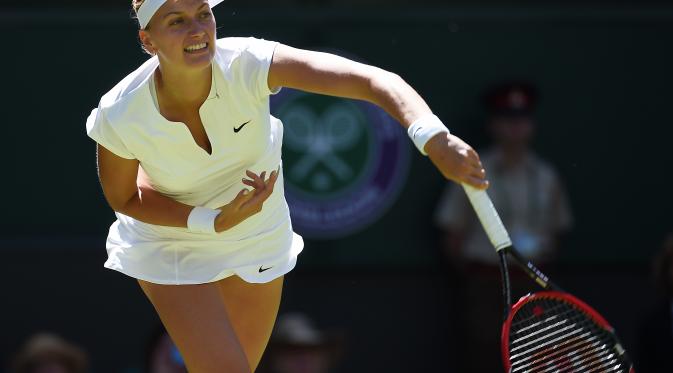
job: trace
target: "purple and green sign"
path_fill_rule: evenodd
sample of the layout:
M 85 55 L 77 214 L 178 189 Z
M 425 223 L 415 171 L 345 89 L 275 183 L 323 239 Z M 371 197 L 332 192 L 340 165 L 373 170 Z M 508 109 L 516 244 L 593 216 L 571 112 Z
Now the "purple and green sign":
M 405 183 L 408 172 L 411 144 L 402 127 L 378 106 L 365 102 L 312 94 L 286 88 L 271 98 L 272 113 L 284 123 L 283 158 L 286 196 L 290 209 L 294 230 L 308 238 L 332 239 L 346 236 L 363 229 L 380 218 L 394 202 Z

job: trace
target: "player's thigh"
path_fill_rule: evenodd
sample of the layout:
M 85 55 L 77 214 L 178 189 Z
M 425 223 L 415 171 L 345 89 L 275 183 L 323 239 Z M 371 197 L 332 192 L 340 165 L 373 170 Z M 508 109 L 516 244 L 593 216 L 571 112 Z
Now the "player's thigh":
M 251 371 L 244 351 L 238 340 L 228 316 L 227 311 L 222 301 L 219 289 L 216 283 L 196 285 L 159 285 L 139 280 L 140 286 L 154 306 L 160 318 L 182 355 L 190 373 L 241 372 L 249 373 Z
M 241 344 L 246 353 L 250 365 L 253 370 L 257 367 L 269 340 L 276 318 L 281 298 L 283 282 L 283 276 L 268 283 L 260 284 L 247 283 L 238 276 L 232 276 L 218 282 L 219 289 L 228 314 Z

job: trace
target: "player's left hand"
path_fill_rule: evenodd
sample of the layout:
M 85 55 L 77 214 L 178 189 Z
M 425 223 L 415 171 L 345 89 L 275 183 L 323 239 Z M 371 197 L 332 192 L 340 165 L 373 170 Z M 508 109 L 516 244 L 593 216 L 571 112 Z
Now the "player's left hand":
M 425 146 L 425 150 L 431 160 L 444 177 L 450 180 L 460 183 L 465 183 L 479 189 L 487 189 L 489 184 L 486 178 L 485 171 L 478 156 L 477 152 L 461 139 L 451 134 L 440 133 L 429 140 Z

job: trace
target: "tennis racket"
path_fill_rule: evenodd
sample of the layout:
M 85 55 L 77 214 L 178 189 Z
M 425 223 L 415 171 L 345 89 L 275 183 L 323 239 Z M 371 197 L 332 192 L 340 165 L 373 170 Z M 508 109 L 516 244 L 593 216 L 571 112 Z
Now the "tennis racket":
M 501 337 L 502 355 L 506 373 L 550 373 L 562 372 L 573 373 L 606 372 L 635 373 L 632 364 L 610 324 L 596 311 L 588 305 L 570 294 L 563 291 L 556 285 L 532 263 L 520 255 L 512 245 L 509 236 L 486 191 L 462 184 L 473 207 L 491 242 L 499 255 L 505 311 Z M 512 305 L 507 260 L 509 256 L 544 290 L 526 295 Z

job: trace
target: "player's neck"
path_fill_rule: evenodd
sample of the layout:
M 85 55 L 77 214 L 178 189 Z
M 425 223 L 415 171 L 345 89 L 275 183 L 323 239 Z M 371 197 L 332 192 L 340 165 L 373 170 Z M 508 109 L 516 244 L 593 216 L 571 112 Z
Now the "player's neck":
M 157 89 L 157 93 L 175 104 L 182 106 L 187 106 L 196 105 L 198 106 L 205 101 L 211 89 L 212 77 L 212 70 L 210 66 L 206 69 L 191 71 L 178 71 L 160 67 L 155 72 L 155 80 Z

